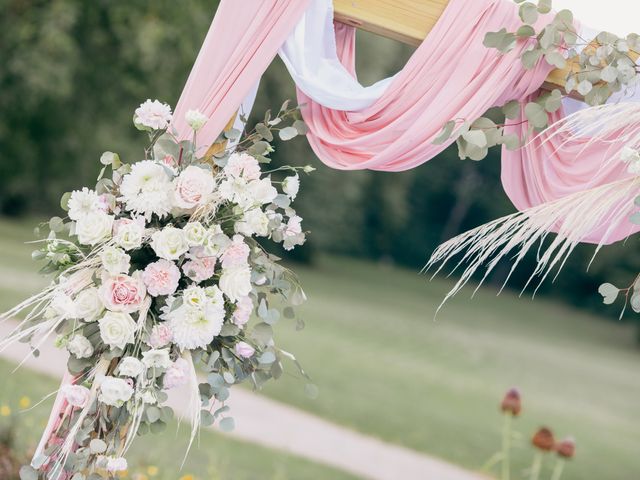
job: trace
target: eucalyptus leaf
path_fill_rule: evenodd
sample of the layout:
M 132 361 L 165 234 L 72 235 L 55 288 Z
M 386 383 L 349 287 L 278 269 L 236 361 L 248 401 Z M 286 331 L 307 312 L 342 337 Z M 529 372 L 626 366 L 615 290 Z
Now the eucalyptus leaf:
M 290 140 L 294 138 L 298 135 L 298 130 L 294 127 L 288 126 L 279 131 L 279 136 L 281 140 L 286 141 Z
M 235 428 L 235 422 L 233 418 L 231 417 L 224 417 L 219 423 L 219 428 L 224 432 L 230 432 L 234 430 Z
M 600 286 L 598 290 L 599 294 L 602 295 L 604 304 L 609 305 L 614 303 L 618 296 L 620 291 L 620 289 L 609 283 L 605 283 Z

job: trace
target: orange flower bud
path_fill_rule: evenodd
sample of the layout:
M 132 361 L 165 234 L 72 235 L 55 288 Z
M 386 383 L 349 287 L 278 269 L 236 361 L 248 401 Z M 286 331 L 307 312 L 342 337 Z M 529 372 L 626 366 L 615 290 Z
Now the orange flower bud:
M 549 428 L 545 427 L 541 427 L 532 438 L 532 444 L 537 448 L 543 451 L 552 451 L 555 446 L 555 442 L 554 437 L 552 432 Z
M 568 437 L 559 442 L 556 446 L 556 450 L 559 456 L 565 458 L 569 459 L 574 457 L 576 448 L 575 441 L 572 437 Z
M 505 395 L 502 401 L 501 406 L 501 410 L 505 413 L 509 413 L 514 416 L 518 416 L 521 411 L 521 400 L 519 391 L 515 388 L 511 388 Z

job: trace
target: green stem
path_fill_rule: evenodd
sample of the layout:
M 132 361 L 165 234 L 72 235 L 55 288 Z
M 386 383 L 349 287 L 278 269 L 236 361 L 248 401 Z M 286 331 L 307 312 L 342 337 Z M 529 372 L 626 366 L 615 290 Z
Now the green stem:
M 557 462 L 552 475 L 551 480 L 560 480 L 564 469 L 565 463 L 566 463 L 564 459 L 559 458 Z
M 502 471 L 501 480 L 510 480 L 510 459 L 511 437 L 511 433 L 512 415 L 506 412 L 503 429 L 502 446 Z
M 536 451 L 531 469 L 530 480 L 538 480 L 540 475 L 543 457 L 543 453 L 539 451 Z

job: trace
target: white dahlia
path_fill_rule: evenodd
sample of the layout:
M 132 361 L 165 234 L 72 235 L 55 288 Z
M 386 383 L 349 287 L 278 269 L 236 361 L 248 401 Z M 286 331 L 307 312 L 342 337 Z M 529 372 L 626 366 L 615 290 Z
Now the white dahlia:
M 120 189 L 121 195 L 120 200 L 124 202 L 128 210 L 144 216 L 149 221 L 153 213 L 162 218 L 171 211 L 173 204 L 173 184 L 164 167 L 150 159 L 133 164 L 131 172 L 124 177 Z
M 166 315 L 173 335 L 173 341 L 181 350 L 190 350 L 200 348 L 204 348 L 211 343 L 216 336 L 220 333 L 224 320 L 225 313 L 224 309 L 209 306 L 205 308 L 197 308 L 184 305 Z
M 81 190 L 77 190 L 72 192 L 67 205 L 69 218 L 72 220 L 77 221 L 91 214 L 97 213 L 101 211 L 100 204 L 100 198 L 96 192 L 85 187 Z

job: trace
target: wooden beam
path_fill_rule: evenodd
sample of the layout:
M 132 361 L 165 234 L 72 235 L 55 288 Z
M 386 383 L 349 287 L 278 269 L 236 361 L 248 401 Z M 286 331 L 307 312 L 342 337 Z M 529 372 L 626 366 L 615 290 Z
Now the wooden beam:
M 333 0 L 336 20 L 376 34 L 416 46 L 420 45 L 434 26 L 448 5 L 449 0 Z M 555 69 L 548 77 L 546 85 L 551 88 L 560 88 L 564 89 L 569 73 L 580 68 L 576 61 L 569 61 L 564 69 Z

